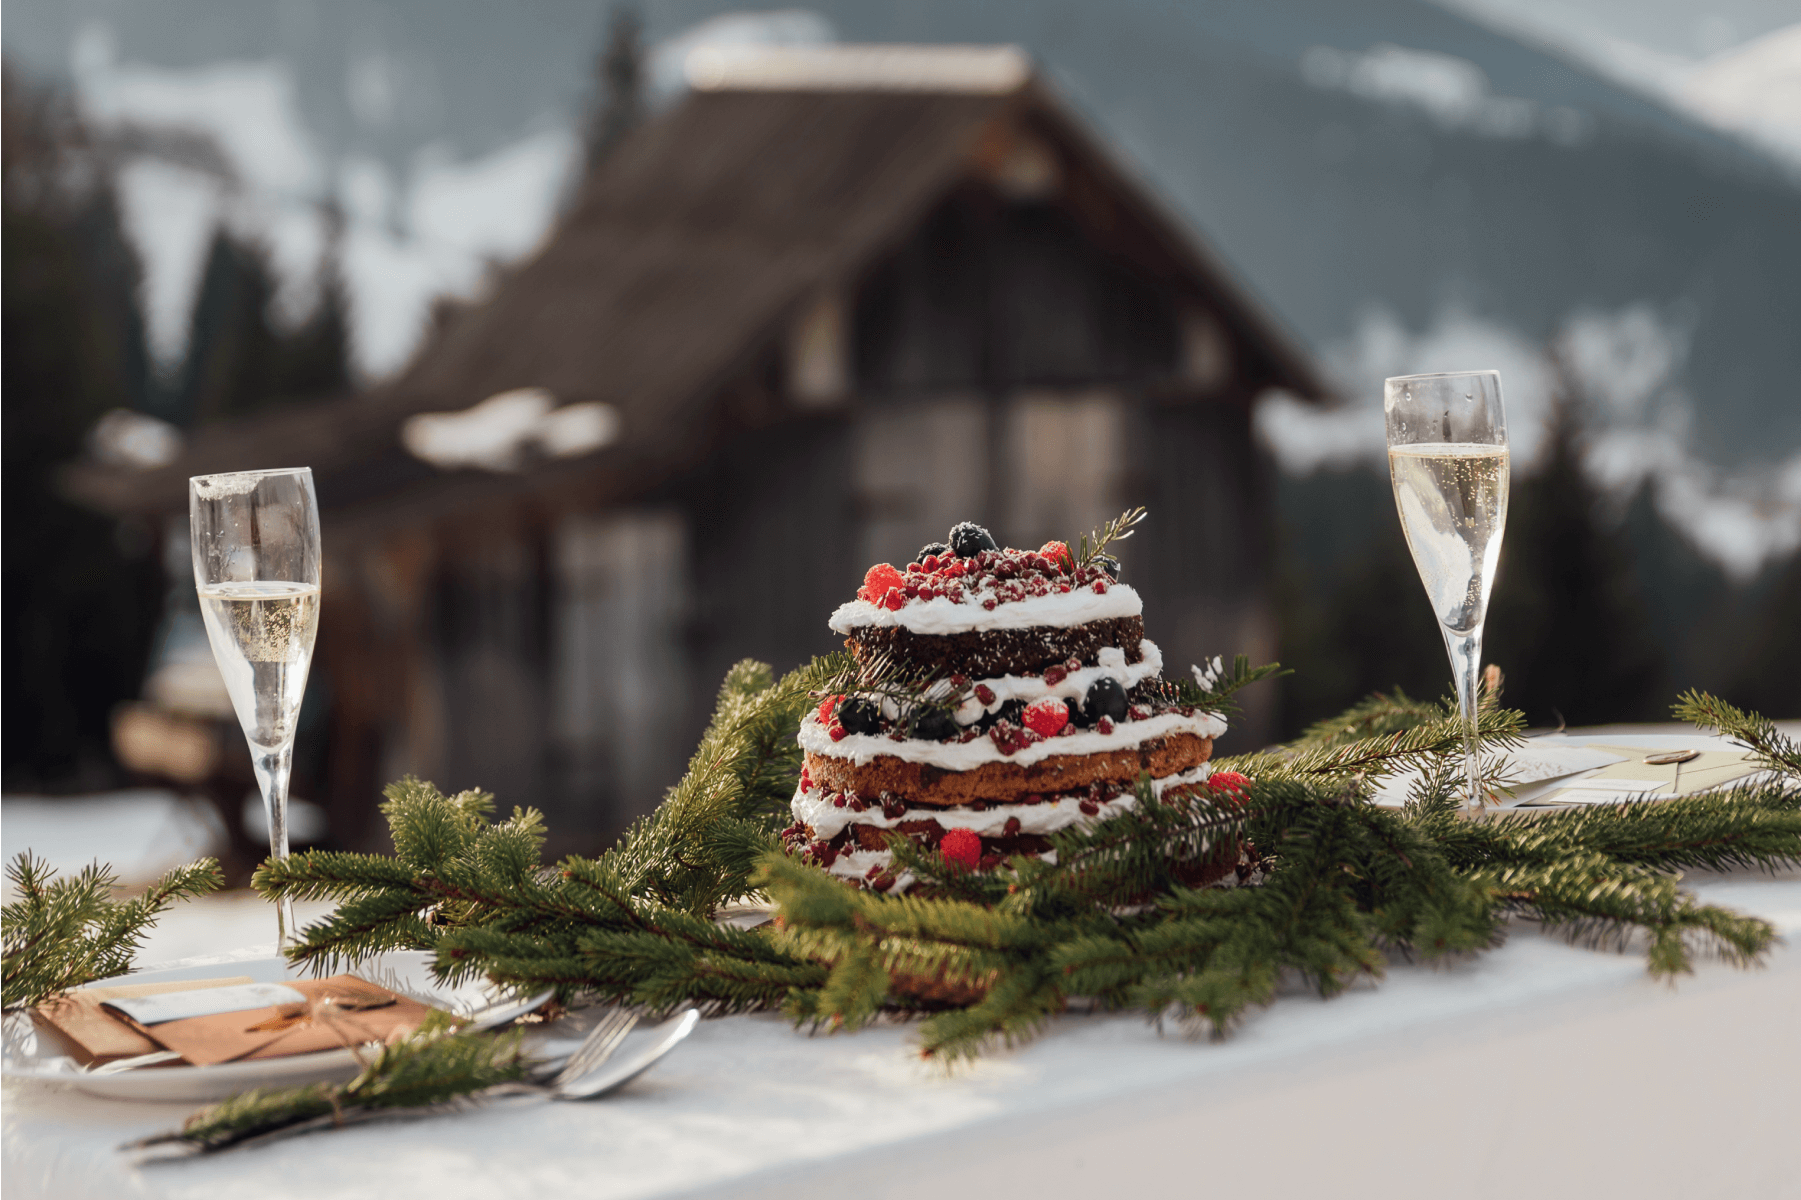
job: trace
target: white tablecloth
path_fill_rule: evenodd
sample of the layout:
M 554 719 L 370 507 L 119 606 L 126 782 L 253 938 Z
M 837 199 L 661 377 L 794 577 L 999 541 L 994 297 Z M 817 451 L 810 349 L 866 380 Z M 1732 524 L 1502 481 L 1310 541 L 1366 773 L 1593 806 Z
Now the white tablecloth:
M 353 1128 L 184 1162 L 134 1167 L 118 1144 L 179 1122 L 188 1106 L 117 1104 L 8 1084 L 3 1112 L 5 1197 L 287 1197 L 422 1196 L 917 1195 L 923 1186 L 962 1195 L 988 1186 L 1061 1197 L 1157 1191 L 1408 1196 L 1801 1197 L 1801 950 L 1785 944 L 1761 972 L 1707 964 L 1673 990 L 1646 979 L 1640 957 L 1576 949 L 1521 927 L 1500 950 L 1444 969 L 1395 964 L 1385 979 L 1325 1003 L 1305 993 L 1285 996 L 1221 1044 L 1162 1035 L 1134 1015 L 1062 1017 L 1037 1041 L 947 1078 L 916 1060 L 906 1025 L 809 1038 L 768 1015 L 708 1021 L 658 1069 L 612 1099 L 582 1106 L 521 1099 L 427 1120 Z M 1801 934 L 1801 875 L 1700 878 L 1697 893 L 1777 921 L 1791 943 Z
M 119 1144 L 177 1124 L 192 1106 L 113 1103 L 8 1083 L 3 1115 L 5 1200 L 129 1196 L 333 1200 L 342 1197 L 674 1196 L 918 1196 L 922 1191 L 1096 1197 L 1138 1194 L 1293 1196 L 1801 1198 L 1801 872 L 1688 876 L 1697 896 L 1771 919 L 1787 937 L 1763 970 L 1740 971 L 1709 961 L 1672 989 L 1645 977 L 1641 947 L 1622 955 L 1572 947 L 1520 924 L 1501 949 L 1441 968 L 1394 962 L 1386 977 L 1328 1002 L 1298 991 L 1257 1012 L 1221 1044 L 1161 1033 L 1136 1015 L 1063 1016 L 1036 1041 L 948 1076 L 916 1058 L 911 1028 L 895 1023 L 848 1035 L 807 1037 L 773 1015 L 710 1020 L 651 1074 L 601 1103 L 560 1105 L 525 1097 L 417 1121 L 365 1126 L 172 1163 L 137 1166 Z

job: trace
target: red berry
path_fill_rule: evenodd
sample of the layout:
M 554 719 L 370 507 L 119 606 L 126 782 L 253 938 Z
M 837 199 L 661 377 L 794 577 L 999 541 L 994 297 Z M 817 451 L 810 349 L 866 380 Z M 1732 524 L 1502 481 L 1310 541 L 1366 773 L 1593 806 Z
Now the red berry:
M 1114 724 L 1111 718 L 1103 715 L 1096 721 L 1096 731 L 1104 735 L 1111 734 L 1114 730 Z
M 1106 594 L 1108 590 L 1108 582 L 1104 579 L 1096 579 L 1092 585 L 1092 590 L 1097 594 Z
M 1011 837 L 1019 834 L 1021 829 L 1021 821 L 1016 817 L 1009 817 L 1006 822 L 1003 828 L 1003 836 Z
M 1043 737 L 1056 736 L 1070 720 L 1066 703 L 1061 698 L 1047 697 L 1035 702 L 1025 709 L 1023 716 L 1026 725 Z
M 1084 799 L 1079 802 L 1078 807 L 1083 814 L 1091 816 L 1099 814 L 1099 805 L 1096 801 L 1089 799 Z
M 986 684 L 978 684 L 974 690 L 975 696 L 979 702 L 985 706 L 992 705 L 996 698 L 992 689 Z
M 946 832 L 939 845 L 939 851 L 947 861 L 957 863 L 971 870 L 976 868 L 982 856 L 981 839 L 972 831 L 965 828 L 957 828 Z
M 799 781 L 800 787 L 802 791 L 808 791 L 812 790 L 812 783 L 809 768 L 803 766 Z
M 829 735 L 833 741 L 841 741 L 848 734 L 842 724 L 834 723 L 829 727 Z
M 833 798 L 833 806 L 839 808 L 845 807 L 847 803 L 847 797 L 843 794 L 839 794 Z
M 1251 780 L 1239 773 L 1230 771 L 1216 771 L 1210 775 L 1207 781 L 1207 788 L 1217 796 L 1228 800 L 1240 806 L 1248 795 Z
M 985 610 L 992 611 L 996 608 L 997 604 L 996 599 L 983 599 L 982 606 Z
M 904 598 L 900 590 L 896 588 L 889 588 L 883 603 L 886 608 L 892 611 L 897 611 L 904 605 Z
M 880 563 L 870 568 L 865 576 L 863 586 L 858 593 L 858 597 L 872 603 L 878 603 L 888 590 L 904 584 L 904 576 L 891 565 L 887 563 Z
M 1046 669 L 1043 676 L 1046 684 L 1050 686 L 1055 686 L 1061 683 L 1066 678 L 1068 673 L 1067 669 L 1060 665 L 1055 665 Z
M 822 724 L 829 724 L 836 706 L 843 698 L 842 693 L 826 697 L 822 702 L 817 712 L 818 721 Z

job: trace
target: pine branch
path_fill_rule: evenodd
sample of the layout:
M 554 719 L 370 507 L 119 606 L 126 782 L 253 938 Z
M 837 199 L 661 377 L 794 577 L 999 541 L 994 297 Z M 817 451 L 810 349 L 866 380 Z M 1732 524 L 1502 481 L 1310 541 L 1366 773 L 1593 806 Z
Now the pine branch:
M 860 662 L 846 652 L 832 655 L 826 661 L 837 664 L 825 678 L 808 692 L 814 698 L 856 696 L 888 701 L 904 714 L 924 710 L 955 711 L 973 691 L 974 683 L 965 679 L 960 684 L 941 672 L 922 669 L 913 664 L 897 660 L 890 652 L 882 651 L 866 662 Z
M 57 879 L 55 871 L 28 851 L 17 856 L 6 869 L 17 898 L 0 912 L 3 945 L 3 1004 L 6 1009 L 30 1006 L 82 984 L 129 971 L 146 932 L 172 903 L 211 893 L 224 882 L 216 860 L 204 859 L 168 872 L 135 900 L 112 900 L 118 881 L 111 869 L 93 863 L 74 876 Z
M 1277 662 L 1252 668 L 1248 655 L 1237 655 L 1228 672 L 1217 655 L 1204 671 L 1196 666 L 1193 678 L 1179 677 L 1149 682 L 1143 686 L 1169 703 L 1229 717 L 1242 711 L 1235 698 L 1235 694 L 1251 684 L 1292 674 Z
M 459 1034 L 436 1012 L 413 1036 L 378 1048 L 354 1080 L 340 1086 L 322 1083 L 287 1089 L 257 1089 L 197 1111 L 177 1131 L 141 1140 L 133 1148 L 178 1144 L 202 1153 L 224 1149 L 241 1142 L 329 1118 L 332 1126 L 368 1113 L 431 1108 L 470 1098 L 494 1086 L 522 1079 L 527 1065 L 520 1052 L 522 1031 Z
M 1454 704 L 1443 705 L 1436 719 L 1406 726 L 1379 736 L 1330 740 L 1313 744 L 1299 743 L 1281 753 L 1266 753 L 1225 761 L 1233 769 L 1254 777 L 1350 776 L 1360 774 L 1372 780 L 1413 765 L 1429 757 L 1463 752 L 1466 725 Z M 1523 716 L 1515 710 L 1485 709 L 1478 712 L 1477 735 L 1480 752 L 1522 747 Z
M 1692 689 L 1682 694 L 1671 710 L 1678 719 L 1688 721 L 1704 729 L 1715 729 L 1739 745 L 1753 752 L 1762 766 L 1801 783 L 1801 743 L 1781 733 L 1769 719 L 1737 708 L 1705 692 Z
M 1692 972 L 1692 953 L 1698 946 L 1742 967 L 1758 961 L 1776 941 L 1776 931 L 1769 923 L 1716 906 L 1696 904 L 1670 877 L 1615 863 L 1603 854 L 1570 854 L 1548 864 L 1512 866 L 1474 873 L 1475 881 L 1489 888 L 1500 903 L 1577 943 L 1624 948 L 1633 932 L 1642 929 L 1651 936 L 1646 969 L 1655 977 L 1667 978 Z
M 1440 704 L 1411 699 L 1398 686 L 1391 695 L 1376 692 L 1338 716 L 1317 722 L 1307 728 L 1291 746 L 1298 749 L 1328 748 L 1386 737 L 1441 720 L 1445 714 Z
M 1665 801 L 1570 807 L 1535 817 L 1518 814 L 1503 814 L 1491 820 L 1482 854 L 1493 861 L 1523 864 L 1546 864 L 1587 852 L 1597 852 L 1617 863 L 1656 870 L 1753 868 L 1772 871 L 1801 864 L 1801 792 L 1766 784 L 1680 797 Z

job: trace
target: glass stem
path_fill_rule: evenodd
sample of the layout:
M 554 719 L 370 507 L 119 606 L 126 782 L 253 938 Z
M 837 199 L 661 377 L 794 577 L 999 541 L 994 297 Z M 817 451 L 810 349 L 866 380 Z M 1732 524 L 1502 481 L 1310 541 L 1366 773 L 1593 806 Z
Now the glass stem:
M 288 813 L 288 792 L 291 769 L 292 741 L 278 748 L 268 749 L 253 746 L 253 764 L 263 797 L 269 835 L 271 860 L 284 860 L 289 856 Z M 284 953 L 292 944 L 295 931 L 292 900 L 284 896 L 276 902 L 278 924 L 277 935 L 277 952 Z
M 1473 813 L 1483 811 L 1484 791 L 1481 781 L 1477 749 L 1477 725 L 1478 685 L 1483 627 L 1479 623 L 1471 632 L 1461 634 L 1445 627 L 1443 632 L 1454 675 L 1458 698 L 1465 725 L 1465 769 L 1468 786 L 1466 811 Z

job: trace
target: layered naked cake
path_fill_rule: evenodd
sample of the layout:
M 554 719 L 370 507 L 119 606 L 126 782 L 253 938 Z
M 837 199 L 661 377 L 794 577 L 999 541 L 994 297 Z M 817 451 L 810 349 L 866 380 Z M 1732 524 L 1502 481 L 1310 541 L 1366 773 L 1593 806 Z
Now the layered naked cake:
M 806 758 L 785 838 L 808 857 L 850 882 L 885 891 L 907 889 L 912 877 L 891 867 L 890 839 L 898 832 L 974 870 L 990 870 L 1012 855 L 1054 856 L 1049 835 L 1135 806 L 1137 779 L 1148 774 L 1154 794 L 1204 783 L 1213 740 L 1226 730 L 1223 718 L 1180 705 L 1162 681 L 1162 652 L 1144 636 L 1141 599 L 1105 554 L 1080 563 L 1060 541 L 1033 551 L 1001 548 L 979 527 L 966 524 L 953 529 L 950 542 L 929 544 L 903 569 L 882 563 L 870 569 L 856 598 L 840 606 L 829 619 L 873 685 L 867 692 L 828 696 L 804 720 L 798 737 Z M 929 681 L 912 689 L 882 687 L 879 680 Z

